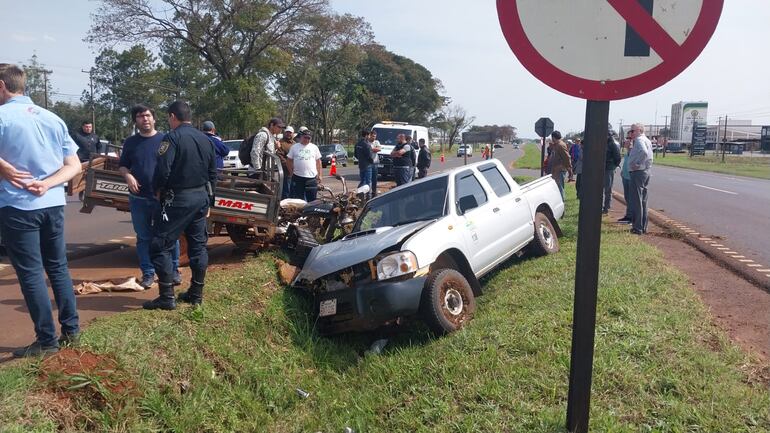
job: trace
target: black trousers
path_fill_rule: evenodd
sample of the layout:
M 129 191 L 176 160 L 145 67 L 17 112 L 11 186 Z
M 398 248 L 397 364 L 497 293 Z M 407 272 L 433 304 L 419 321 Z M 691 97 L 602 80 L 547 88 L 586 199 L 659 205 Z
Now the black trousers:
M 208 256 L 206 248 L 208 237 L 206 221 L 209 205 L 209 196 L 203 187 L 195 189 L 176 191 L 173 200 L 169 203 L 161 202 L 161 207 L 155 214 L 153 218 L 153 238 L 150 245 L 150 256 L 160 284 L 173 285 L 174 270 L 172 254 L 176 246 L 176 242 L 183 232 L 187 238 L 187 248 L 193 279 L 200 283 L 204 282 L 205 275 L 208 264 Z

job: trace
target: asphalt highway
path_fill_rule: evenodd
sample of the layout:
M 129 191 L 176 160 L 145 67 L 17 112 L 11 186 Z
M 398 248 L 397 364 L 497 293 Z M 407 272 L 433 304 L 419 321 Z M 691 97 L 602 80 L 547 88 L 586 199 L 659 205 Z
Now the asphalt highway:
M 727 175 L 663 166 L 653 166 L 649 187 L 648 206 L 661 212 L 676 220 L 685 224 L 704 235 L 722 238 L 722 243 L 761 264 L 770 265 L 770 180 Z M 614 189 L 622 193 L 622 185 L 618 171 L 615 177 Z

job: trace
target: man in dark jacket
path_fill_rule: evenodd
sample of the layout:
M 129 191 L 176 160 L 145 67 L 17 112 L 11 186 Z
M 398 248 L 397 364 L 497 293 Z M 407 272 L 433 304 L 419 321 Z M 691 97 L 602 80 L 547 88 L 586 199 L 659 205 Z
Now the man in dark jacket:
M 371 131 L 367 129 L 363 129 L 360 134 L 360 138 L 354 148 L 354 154 L 358 162 L 359 168 L 360 180 L 358 187 L 365 185 L 369 185 L 371 192 L 372 184 L 372 167 L 374 164 L 374 153 L 372 150 L 372 145 L 369 141 L 369 138 Z
M 618 141 L 614 139 L 612 132 L 610 132 L 607 140 L 605 165 L 604 188 L 604 196 L 602 213 L 607 215 L 611 206 L 612 194 L 612 187 L 614 179 L 614 175 L 616 168 L 620 165 L 621 159 Z
M 93 125 L 91 121 L 84 121 L 79 131 L 75 132 L 71 135 L 77 146 L 78 146 L 77 155 L 80 161 L 83 162 L 89 161 L 92 154 L 96 155 L 97 154 L 102 153 L 102 148 L 99 136 L 93 132 Z
M 419 154 L 417 160 L 418 178 L 423 178 L 427 176 L 428 169 L 431 164 L 431 153 L 429 148 L 425 142 L 425 139 L 421 138 L 419 141 L 419 145 L 420 149 Z

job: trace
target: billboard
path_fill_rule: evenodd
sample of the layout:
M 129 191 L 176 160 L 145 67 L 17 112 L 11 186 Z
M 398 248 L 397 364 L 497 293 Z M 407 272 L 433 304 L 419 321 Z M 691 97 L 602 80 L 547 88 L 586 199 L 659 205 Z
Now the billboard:
M 494 143 L 495 139 L 495 135 L 494 132 L 462 132 L 462 142 L 465 144 L 474 144 L 478 143 L 483 144 L 487 144 Z
M 684 140 L 691 139 L 693 132 L 693 127 L 698 124 L 703 124 L 704 126 L 707 122 L 707 111 L 708 103 L 699 102 L 697 103 L 685 103 L 682 107 L 682 117 L 681 126 L 682 128 L 679 136 Z

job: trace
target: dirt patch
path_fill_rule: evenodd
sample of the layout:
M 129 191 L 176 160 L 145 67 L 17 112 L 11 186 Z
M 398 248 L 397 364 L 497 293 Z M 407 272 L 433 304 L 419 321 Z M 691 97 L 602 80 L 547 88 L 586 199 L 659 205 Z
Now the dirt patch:
M 674 235 L 664 227 L 650 225 L 649 235 L 640 237 L 643 241 L 661 250 L 667 263 L 677 268 L 688 276 L 692 287 L 710 311 L 717 325 L 727 333 L 729 337 L 748 353 L 759 356 L 762 366 L 756 366 L 750 376 L 764 383 L 770 383 L 770 294 L 757 286 L 724 268 L 695 248 L 681 240 L 681 236 Z M 623 215 L 625 208 L 616 201 L 617 207 L 611 211 L 610 220 L 613 221 Z
M 45 359 L 40 365 L 39 378 L 45 389 L 34 397 L 35 399 L 57 403 L 47 408 L 64 430 L 74 425 L 84 426 L 89 429 L 95 425 L 89 418 L 89 411 L 108 411 L 114 416 L 126 416 L 124 408 L 131 407 L 128 403 L 138 396 L 137 386 L 120 367 L 112 357 L 81 350 L 67 348 Z

